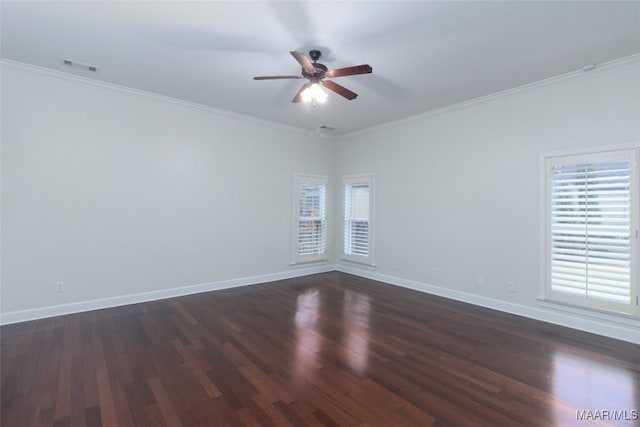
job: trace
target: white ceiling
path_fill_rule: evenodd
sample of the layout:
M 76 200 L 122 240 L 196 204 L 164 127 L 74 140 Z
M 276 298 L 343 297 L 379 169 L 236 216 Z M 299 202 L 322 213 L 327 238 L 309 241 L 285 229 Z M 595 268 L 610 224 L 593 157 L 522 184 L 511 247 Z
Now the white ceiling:
M 1 1 L 1 57 L 93 78 L 306 129 L 325 125 L 335 127 L 338 135 L 468 100 L 582 68 L 640 52 L 640 2 L 518 2 L 358 1 L 200 2 L 86 1 L 70 2 Z M 315 47 L 324 53 L 320 61 L 331 68 L 369 63 L 374 74 L 339 78 L 335 81 L 360 94 L 356 100 L 348 101 L 331 92 L 327 103 L 315 107 L 290 103 L 303 80 L 252 81 L 254 75 L 298 74 L 301 69 L 288 52 L 293 49 L 305 52 Z M 72 69 L 62 64 L 63 58 L 97 66 L 98 73 Z

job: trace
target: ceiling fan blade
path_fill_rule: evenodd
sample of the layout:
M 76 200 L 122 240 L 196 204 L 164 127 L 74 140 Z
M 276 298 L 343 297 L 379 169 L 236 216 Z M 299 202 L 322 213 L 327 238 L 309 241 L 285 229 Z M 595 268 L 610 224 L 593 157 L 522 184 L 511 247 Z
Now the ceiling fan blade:
M 300 52 L 294 51 L 290 51 L 291 54 L 296 60 L 304 69 L 307 72 L 312 74 L 316 72 L 316 71 L 309 59 L 306 56 L 306 55 Z
M 339 77 L 353 75 L 372 73 L 372 67 L 367 64 L 355 66 L 336 69 L 330 70 L 326 72 L 326 77 Z
M 255 80 L 266 80 L 285 79 L 301 79 L 302 77 L 303 76 L 287 75 L 284 75 L 280 76 L 257 76 L 252 78 Z
M 323 80 L 323 85 L 328 89 L 344 97 L 349 100 L 355 99 L 358 95 L 346 88 L 332 81 L 328 80 Z
M 311 86 L 311 83 L 306 83 L 302 85 L 302 86 L 299 90 L 295 96 L 292 100 L 293 103 L 298 103 L 302 101 L 302 97 L 301 95 L 304 90 Z

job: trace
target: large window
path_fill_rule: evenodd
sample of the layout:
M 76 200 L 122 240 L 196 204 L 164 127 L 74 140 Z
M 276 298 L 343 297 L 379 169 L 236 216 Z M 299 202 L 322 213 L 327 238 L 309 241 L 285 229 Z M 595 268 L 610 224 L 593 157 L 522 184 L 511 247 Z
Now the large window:
M 546 200 L 547 230 L 546 264 L 547 270 L 546 299 L 591 308 L 628 314 L 636 314 L 638 286 L 637 279 L 637 228 L 638 184 L 636 150 L 631 149 L 579 155 L 550 157 L 546 159 L 546 178 L 547 196 Z
M 344 177 L 344 235 L 343 255 L 344 259 L 373 265 L 373 186 L 374 182 L 373 175 L 363 175 L 359 176 Z
M 326 259 L 326 242 L 327 230 L 326 217 L 327 177 L 322 176 L 304 175 L 296 174 L 295 179 L 295 202 L 294 206 L 296 219 L 295 223 L 294 258 L 295 263 L 322 260 Z

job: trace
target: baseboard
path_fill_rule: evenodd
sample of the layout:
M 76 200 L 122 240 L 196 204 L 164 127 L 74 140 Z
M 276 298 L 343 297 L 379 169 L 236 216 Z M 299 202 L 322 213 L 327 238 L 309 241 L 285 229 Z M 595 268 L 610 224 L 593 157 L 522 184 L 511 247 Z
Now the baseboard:
M 374 271 L 356 266 L 343 264 L 336 264 L 336 270 L 362 277 L 451 299 L 505 312 L 566 327 L 609 337 L 633 343 L 640 344 L 640 321 L 633 319 L 622 319 L 618 322 L 612 319 L 608 320 L 591 318 L 577 314 L 565 312 L 548 307 L 532 307 L 450 289 L 379 273 Z
M 199 284 L 187 286 L 121 296 L 71 303 L 25 310 L 13 311 L 0 314 L 0 324 L 10 324 L 50 317 L 132 304 L 211 291 L 270 282 L 336 270 L 335 265 L 326 263 L 319 265 L 297 268 L 281 272 Z
M 379 273 L 370 269 L 348 264 L 323 264 L 296 268 L 281 272 L 220 281 L 108 298 L 10 312 L 0 313 L 0 324 L 10 324 L 50 317 L 145 302 L 211 291 L 270 282 L 337 270 L 343 272 L 370 279 L 476 305 L 526 317 L 633 343 L 640 344 L 640 321 L 623 319 L 619 321 L 589 318 L 575 313 L 568 313 L 549 307 L 532 307 L 450 289 Z

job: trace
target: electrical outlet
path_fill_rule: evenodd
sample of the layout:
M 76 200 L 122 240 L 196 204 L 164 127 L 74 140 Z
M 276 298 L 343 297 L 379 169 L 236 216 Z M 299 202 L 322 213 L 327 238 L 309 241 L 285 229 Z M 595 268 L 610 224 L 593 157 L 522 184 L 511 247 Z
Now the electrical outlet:
M 509 292 L 516 292 L 516 285 L 515 281 L 510 281 L 508 282 L 508 286 L 507 288 Z
M 392 271 L 396 271 L 397 267 L 397 263 L 396 260 L 392 260 L 391 263 L 391 269 Z
M 55 286 L 55 291 L 56 293 L 60 293 L 64 292 L 64 282 L 62 281 L 56 281 Z
M 476 282 L 477 286 L 481 286 L 485 283 L 484 282 L 483 276 L 479 275 L 478 275 L 476 279 Z
M 434 267 L 431 270 L 431 278 L 433 279 L 437 279 L 438 275 L 438 269 Z

